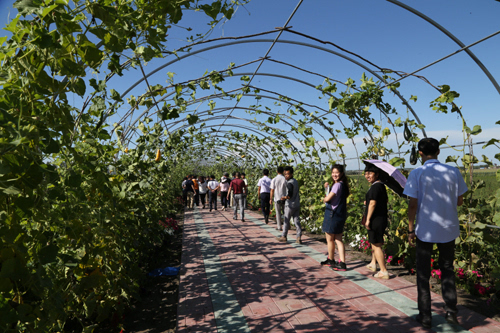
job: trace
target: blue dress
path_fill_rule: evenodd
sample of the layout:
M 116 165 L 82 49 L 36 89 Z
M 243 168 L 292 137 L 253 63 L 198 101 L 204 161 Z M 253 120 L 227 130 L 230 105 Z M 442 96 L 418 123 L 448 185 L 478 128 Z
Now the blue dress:
M 347 217 L 347 205 L 346 201 L 347 197 L 345 189 L 343 182 L 339 182 L 340 185 L 337 189 L 334 199 L 339 198 L 337 206 L 333 208 L 331 203 L 327 203 L 325 209 L 324 219 L 322 227 L 322 231 L 331 234 L 339 234 L 343 233 L 346 219 Z M 332 186 L 332 192 L 334 189 Z

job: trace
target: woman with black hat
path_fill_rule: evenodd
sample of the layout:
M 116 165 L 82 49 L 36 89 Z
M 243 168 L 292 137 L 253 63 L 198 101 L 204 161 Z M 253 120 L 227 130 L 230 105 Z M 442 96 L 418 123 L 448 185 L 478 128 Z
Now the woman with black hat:
M 369 265 L 365 266 L 372 272 L 376 272 L 376 263 L 378 262 L 380 269 L 380 271 L 373 276 L 376 278 L 385 279 L 389 279 L 389 275 L 385 265 L 385 260 L 382 248 L 384 241 L 383 237 L 388 224 L 388 208 L 387 210 L 388 199 L 387 192 L 384 184 L 380 179 L 380 175 L 384 172 L 377 167 L 371 164 L 366 164 L 365 173 L 365 177 L 371 185 L 366 195 L 366 207 L 365 214 L 366 218 L 365 225 L 368 231 L 368 238 L 372 248 L 372 259 Z

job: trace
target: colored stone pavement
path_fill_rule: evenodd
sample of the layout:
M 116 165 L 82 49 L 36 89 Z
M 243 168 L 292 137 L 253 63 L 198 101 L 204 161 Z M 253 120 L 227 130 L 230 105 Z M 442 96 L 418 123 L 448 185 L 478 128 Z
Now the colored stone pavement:
M 449 325 L 444 318 L 443 301 L 439 295 L 432 293 L 433 311 L 433 330 L 424 329 L 414 320 L 418 311 L 416 286 L 402 278 L 394 277 L 386 281 L 373 278 L 363 262 L 347 260 L 348 270 L 344 272 L 334 271 L 318 263 L 325 259 L 326 245 L 304 236 L 302 244 L 296 244 L 294 230 L 290 231 L 287 243 L 280 243 L 275 239 L 280 233 L 272 222 L 266 226 L 261 215 L 246 211 L 245 222 L 234 220 L 232 211 L 213 211 L 196 209 L 185 213 L 178 314 L 178 332 L 423 332 L 427 331 L 446 332 L 500 332 L 500 323 L 478 314 L 464 307 L 459 306 L 459 326 Z

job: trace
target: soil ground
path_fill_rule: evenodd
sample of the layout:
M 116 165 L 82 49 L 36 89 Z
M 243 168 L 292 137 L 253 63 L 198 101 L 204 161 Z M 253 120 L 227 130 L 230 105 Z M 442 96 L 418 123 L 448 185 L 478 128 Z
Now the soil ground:
M 125 314 L 123 324 L 123 332 L 152 333 L 176 333 L 179 279 L 179 275 L 174 277 L 158 277 L 154 278 L 148 277 L 141 288 L 140 299 L 136 299 L 129 310 Z M 172 266 L 176 267 L 180 266 L 182 247 L 182 233 L 183 227 L 182 216 L 178 216 L 180 231 L 167 239 L 151 258 L 151 262 L 147 265 L 150 270 Z M 500 315 L 497 309 L 487 305 L 485 300 L 469 294 L 463 290 L 458 289 L 458 303 L 476 312 L 500 322 Z M 415 284 L 417 276 L 409 274 L 407 270 L 398 266 L 387 266 L 388 270 L 392 274 L 403 278 Z M 369 255 L 358 251 L 346 246 L 346 250 L 353 259 L 361 259 L 368 263 L 372 259 Z M 325 235 L 304 233 L 309 237 L 321 242 L 326 243 Z M 432 291 L 441 295 L 440 284 L 431 281 Z

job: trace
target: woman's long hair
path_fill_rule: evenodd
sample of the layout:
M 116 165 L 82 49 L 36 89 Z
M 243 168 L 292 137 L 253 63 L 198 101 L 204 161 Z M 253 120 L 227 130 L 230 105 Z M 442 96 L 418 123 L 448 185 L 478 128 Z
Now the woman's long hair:
M 341 177 L 340 177 L 339 181 L 342 181 L 346 187 L 346 189 L 345 193 L 346 197 L 350 195 L 349 181 L 346 175 L 344 165 L 338 164 L 334 164 L 331 169 L 331 170 L 336 169 L 341 173 Z

